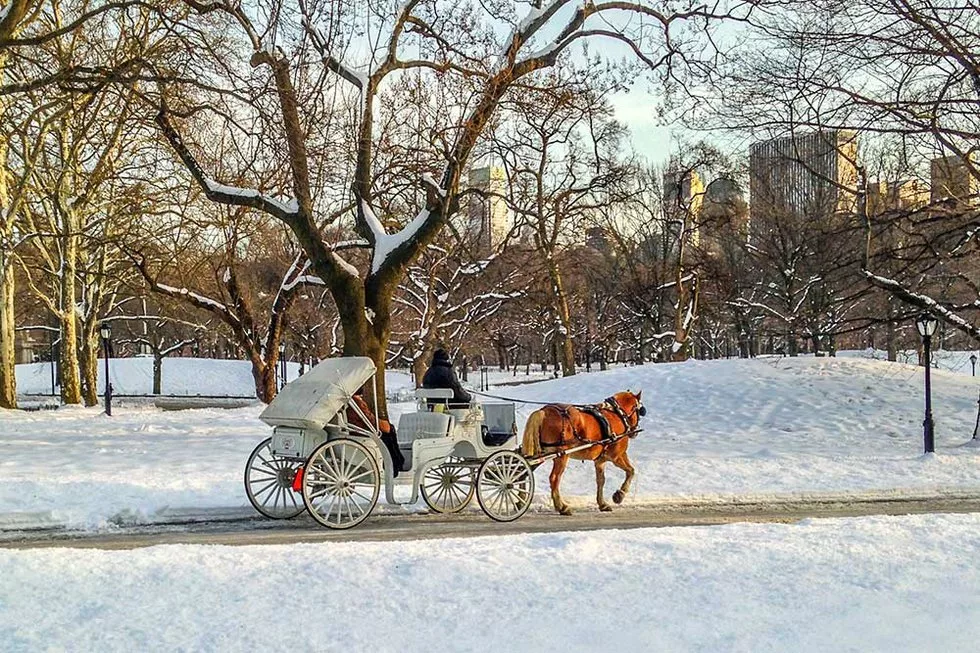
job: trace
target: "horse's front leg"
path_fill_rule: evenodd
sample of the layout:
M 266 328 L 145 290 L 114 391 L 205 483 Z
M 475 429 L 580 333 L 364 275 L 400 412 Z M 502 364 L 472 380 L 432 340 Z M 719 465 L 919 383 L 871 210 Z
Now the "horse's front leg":
M 606 460 L 601 456 L 595 460 L 595 465 L 597 492 L 597 503 L 600 511 L 608 512 L 613 510 L 612 506 L 606 503 L 604 499 L 604 489 L 605 475 L 604 468 Z
M 561 515 L 572 515 L 571 509 L 561 498 L 559 488 L 562 476 L 568 464 L 568 456 L 560 456 L 555 459 L 549 478 L 552 498 L 554 507 Z
M 625 472 L 625 479 L 621 487 L 613 495 L 613 501 L 617 504 L 621 504 L 630 489 L 632 480 L 635 474 L 635 470 L 625 450 L 621 454 L 612 460 L 614 464 Z

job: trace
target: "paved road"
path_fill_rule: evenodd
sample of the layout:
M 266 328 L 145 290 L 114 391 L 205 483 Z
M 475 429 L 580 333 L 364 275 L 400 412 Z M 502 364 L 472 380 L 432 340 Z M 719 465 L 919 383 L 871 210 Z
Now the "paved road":
M 50 548 L 55 547 L 94 548 L 110 550 L 130 549 L 165 544 L 261 545 L 342 541 L 381 541 L 490 536 L 524 533 L 724 524 L 738 522 L 792 523 L 802 519 L 953 512 L 980 512 L 979 496 L 905 499 L 865 499 L 780 501 L 775 503 L 743 501 L 721 504 L 673 503 L 650 507 L 622 508 L 612 513 L 581 510 L 572 516 L 563 517 L 550 512 L 530 513 L 518 521 L 506 524 L 495 523 L 476 511 L 450 516 L 423 514 L 377 516 L 348 531 L 332 531 L 320 527 L 308 517 L 282 522 L 260 519 L 133 528 L 118 532 L 86 535 L 69 533 L 25 535 L 0 543 L 0 548 Z

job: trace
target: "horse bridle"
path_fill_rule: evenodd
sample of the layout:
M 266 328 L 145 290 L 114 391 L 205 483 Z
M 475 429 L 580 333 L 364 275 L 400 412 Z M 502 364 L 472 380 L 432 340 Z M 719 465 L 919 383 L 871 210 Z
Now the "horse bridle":
M 607 398 L 604 403 L 608 404 L 611 408 L 623 421 L 627 429 L 633 428 L 634 429 L 638 426 L 639 418 L 645 416 L 647 411 L 638 397 L 636 399 L 636 404 L 633 410 L 628 414 L 616 400 L 614 395 Z M 633 418 L 635 418 L 635 422 L 632 422 Z

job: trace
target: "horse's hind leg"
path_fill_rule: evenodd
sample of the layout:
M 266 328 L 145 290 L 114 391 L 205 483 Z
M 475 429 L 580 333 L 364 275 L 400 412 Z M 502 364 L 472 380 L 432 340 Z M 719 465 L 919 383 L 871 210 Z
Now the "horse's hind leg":
M 625 450 L 621 454 L 612 460 L 614 464 L 625 472 L 625 479 L 621 487 L 613 495 L 613 501 L 617 504 L 621 504 L 630 489 L 632 480 L 635 474 L 635 470 Z
M 555 509 L 562 515 L 572 515 L 571 509 L 561 498 L 559 488 L 562 476 L 567 466 L 568 462 L 567 456 L 561 456 L 555 459 L 549 480 L 550 480 L 551 494 Z
M 605 512 L 614 510 L 611 506 L 604 501 L 604 489 L 605 475 L 604 468 L 606 460 L 601 457 L 596 459 L 595 463 L 597 494 L 597 503 L 600 511 L 604 511 Z

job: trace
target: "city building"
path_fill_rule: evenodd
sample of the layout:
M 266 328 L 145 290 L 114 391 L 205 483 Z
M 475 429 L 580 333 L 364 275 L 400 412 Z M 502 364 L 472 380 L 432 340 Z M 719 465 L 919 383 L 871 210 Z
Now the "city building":
M 688 243 L 697 247 L 700 242 L 700 224 L 705 188 L 699 174 L 693 170 L 667 171 L 663 176 L 664 212 L 668 231 L 667 235 L 671 242 L 676 242 L 680 235 L 680 230 L 686 226 Z
M 608 235 L 605 229 L 597 226 L 586 228 L 585 237 L 585 246 L 598 251 L 606 253 L 610 251 L 610 244 Z
M 856 209 L 858 144 L 855 132 L 842 130 L 820 131 L 757 142 L 750 147 L 750 178 L 751 216 L 754 222 L 756 217 L 807 219 L 825 219 L 833 215 L 853 213 Z
M 727 177 L 719 177 L 708 184 L 705 190 L 702 206 L 702 217 L 701 221 L 702 241 L 709 240 L 715 241 L 724 234 L 736 234 L 747 235 L 749 222 L 748 205 L 740 185 L 732 179 Z
M 956 200 L 976 205 L 980 196 L 980 176 L 976 173 L 980 166 L 980 162 L 972 158 L 969 167 L 965 160 L 958 156 L 949 156 L 932 159 L 930 167 L 931 195 L 931 201 Z
M 501 246 L 513 227 L 513 219 L 506 202 L 507 184 L 506 170 L 499 166 L 489 166 L 471 169 L 469 173 L 469 186 L 485 194 L 474 193 L 470 195 L 466 233 L 476 247 L 481 250 L 493 250 Z
M 884 181 L 868 182 L 868 210 L 870 215 L 880 215 L 886 213 L 915 210 L 924 206 L 930 201 L 930 189 L 922 182 L 918 180 L 909 180 L 901 182 L 895 181 L 882 182 Z

